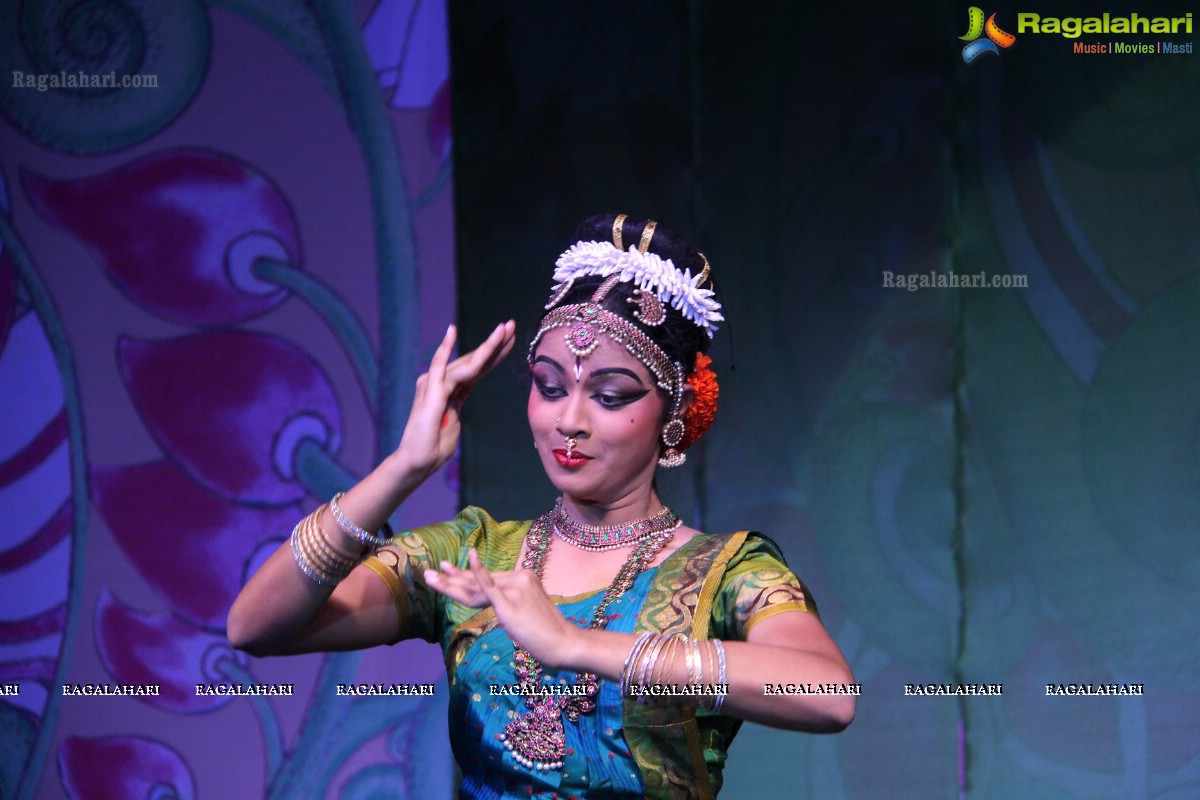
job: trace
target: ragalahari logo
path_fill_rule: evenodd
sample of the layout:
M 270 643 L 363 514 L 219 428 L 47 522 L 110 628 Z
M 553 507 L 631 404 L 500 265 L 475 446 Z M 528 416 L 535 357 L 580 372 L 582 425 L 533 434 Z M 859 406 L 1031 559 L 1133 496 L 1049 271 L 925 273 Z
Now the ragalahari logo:
M 958 38 L 969 43 L 962 49 L 962 56 L 965 63 L 970 63 L 985 53 L 999 54 L 999 48 L 1009 48 L 1016 40 L 1015 36 L 999 28 L 995 21 L 995 13 L 988 17 L 985 24 L 983 9 L 973 6 L 968 9 L 968 33 Z M 981 38 L 985 33 L 987 38 Z

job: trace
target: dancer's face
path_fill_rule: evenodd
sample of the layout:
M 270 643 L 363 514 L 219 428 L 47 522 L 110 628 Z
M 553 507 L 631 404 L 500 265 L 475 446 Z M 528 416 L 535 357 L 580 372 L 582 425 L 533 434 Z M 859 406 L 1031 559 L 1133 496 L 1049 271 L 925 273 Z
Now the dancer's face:
M 659 452 L 659 435 L 666 416 L 666 402 L 648 369 L 621 346 L 604 335 L 595 351 L 579 362 L 579 374 L 576 378 L 576 358 L 568 349 L 562 335 L 551 332 L 540 341 L 531 367 L 532 382 L 528 403 L 529 424 L 544 468 L 556 488 L 580 502 L 611 504 L 650 488 Z M 576 439 L 574 448 L 567 447 L 568 437 Z

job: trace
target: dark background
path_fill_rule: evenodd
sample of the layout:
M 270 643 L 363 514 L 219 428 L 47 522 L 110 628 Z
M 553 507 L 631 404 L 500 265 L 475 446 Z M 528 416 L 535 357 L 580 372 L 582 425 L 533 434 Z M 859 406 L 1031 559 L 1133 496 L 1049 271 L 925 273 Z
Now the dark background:
M 1194 647 L 1185 617 L 1200 588 L 1196 531 L 1198 363 L 1192 339 L 1197 297 L 1200 62 L 1193 55 L 1078 55 L 1061 35 L 1019 35 L 1011 49 L 964 64 L 965 4 L 491 3 L 452 6 L 460 320 L 475 339 L 512 314 L 531 332 L 552 264 L 578 221 L 600 210 L 652 216 L 688 235 L 710 259 L 730 319 L 713 348 L 723 394 L 716 424 L 665 494 L 709 531 L 759 528 L 782 543 L 865 686 L 857 722 L 837 738 L 805 737 L 747 726 L 730 759 L 728 794 L 749 797 L 1183 797 L 1196 790 L 1195 751 L 1183 742 L 1199 718 Z M 467 496 L 501 516 L 527 516 L 551 500 L 520 419 L 527 385 L 516 363 L 512 380 L 481 385 L 466 440 L 463 479 Z M 1187 4 L 1040 4 L 984 8 L 1014 34 L 1016 13 L 1183 15 Z M 886 289 L 885 275 L 980 273 L 1025 278 L 1028 288 Z M 1046 697 L 1045 683 L 1144 682 L 1142 699 Z M 1004 683 L 1003 698 L 905 698 L 905 683 Z M 1080 36 L 1080 41 L 1193 41 L 1193 36 Z

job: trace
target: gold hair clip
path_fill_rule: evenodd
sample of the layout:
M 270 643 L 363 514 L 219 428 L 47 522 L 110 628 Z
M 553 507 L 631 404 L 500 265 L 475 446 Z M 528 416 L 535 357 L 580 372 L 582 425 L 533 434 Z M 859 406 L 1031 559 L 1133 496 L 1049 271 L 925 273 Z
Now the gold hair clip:
M 618 250 L 623 250 L 623 245 L 622 232 L 624 223 L 627 217 L 625 214 L 618 214 L 614 220 L 612 230 L 612 237 L 613 243 Z
M 653 220 L 648 222 L 643 230 L 640 242 L 638 248 L 639 253 L 646 253 L 648 249 L 656 228 L 657 222 Z

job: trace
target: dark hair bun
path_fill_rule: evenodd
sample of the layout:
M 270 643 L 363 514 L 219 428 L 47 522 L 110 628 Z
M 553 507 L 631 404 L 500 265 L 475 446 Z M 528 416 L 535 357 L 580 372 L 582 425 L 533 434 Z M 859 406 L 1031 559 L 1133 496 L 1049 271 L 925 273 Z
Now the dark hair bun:
M 681 270 L 690 270 L 693 276 L 698 275 L 704 267 L 705 259 L 692 243 L 657 222 L 648 250 L 665 259 L 669 259 Z M 575 241 L 602 241 L 611 242 L 613 238 L 613 224 L 618 214 L 608 213 L 595 215 L 582 222 L 575 230 Z M 631 244 L 638 244 L 647 225 L 651 220 L 626 216 L 621 227 L 623 249 L 628 249 Z

